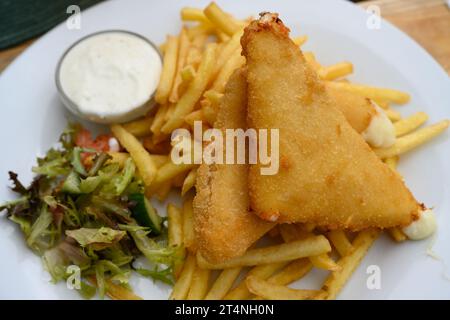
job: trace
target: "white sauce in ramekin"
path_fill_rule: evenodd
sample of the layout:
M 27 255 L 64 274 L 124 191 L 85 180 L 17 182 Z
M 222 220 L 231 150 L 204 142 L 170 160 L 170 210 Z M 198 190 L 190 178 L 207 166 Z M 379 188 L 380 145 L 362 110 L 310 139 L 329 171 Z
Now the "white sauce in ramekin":
M 58 77 L 60 88 L 66 99 L 72 112 L 90 120 L 103 123 L 128 121 L 145 113 L 149 109 L 146 105 L 156 90 L 162 69 L 162 60 L 156 48 L 149 42 L 135 34 L 121 31 L 112 31 L 99 33 L 88 37 L 75 44 L 65 55 L 60 64 Z

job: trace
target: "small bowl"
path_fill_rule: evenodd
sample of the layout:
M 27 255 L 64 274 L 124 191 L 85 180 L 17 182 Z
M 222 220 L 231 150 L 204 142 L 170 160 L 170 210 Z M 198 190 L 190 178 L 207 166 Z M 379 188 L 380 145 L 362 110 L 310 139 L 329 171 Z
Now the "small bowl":
M 103 31 L 95 32 L 79 39 L 68 48 L 61 57 L 58 62 L 55 73 L 55 80 L 58 93 L 63 104 L 71 113 L 80 118 L 97 123 L 106 124 L 126 122 L 144 115 L 152 109 L 155 104 L 154 97 L 156 90 L 151 94 L 149 100 L 142 105 L 128 112 L 114 116 L 108 116 L 108 119 L 102 118 L 94 114 L 89 114 L 91 115 L 81 113 L 77 104 L 67 96 L 63 89 L 60 78 L 60 71 L 62 63 L 67 54 L 76 46 L 83 41 L 94 36 L 105 33 L 125 33 L 140 38 L 153 47 L 157 52 L 162 64 L 163 60 L 161 53 L 158 47 L 146 37 L 136 33 L 124 30 L 105 30 Z

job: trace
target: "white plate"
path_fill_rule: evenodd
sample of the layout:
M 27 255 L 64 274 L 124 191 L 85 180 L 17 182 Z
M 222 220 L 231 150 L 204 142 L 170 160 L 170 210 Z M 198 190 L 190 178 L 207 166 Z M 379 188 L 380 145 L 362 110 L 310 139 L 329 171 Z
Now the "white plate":
M 167 33 L 175 34 L 180 28 L 179 9 L 184 6 L 204 7 L 209 1 L 173 1 L 117 0 L 99 4 L 81 14 L 81 30 L 68 30 L 65 22 L 40 38 L 10 66 L 0 76 L 0 107 L 2 155 L 0 165 L 0 201 L 10 199 L 14 195 L 8 190 L 7 170 L 19 172 L 21 180 L 31 181 L 31 169 L 37 154 L 42 154 L 54 143 L 65 126 L 67 116 L 58 98 L 54 81 L 54 72 L 57 61 L 65 49 L 76 40 L 88 34 L 104 29 L 123 29 L 140 33 L 157 43 L 161 43 Z M 405 116 L 421 109 L 430 115 L 430 123 L 450 117 L 450 82 L 447 74 L 424 50 L 404 34 L 383 20 L 380 29 L 368 29 L 366 24 L 369 16 L 364 10 L 345 1 L 261 1 L 221 1 L 220 5 L 238 17 L 256 16 L 260 11 L 276 11 L 291 30 L 293 35 L 307 34 L 309 38 L 304 50 L 314 50 L 320 63 L 327 64 L 348 60 L 353 62 L 356 70 L 352 80 L 359 82 L 400 89 L 411 93 L 413 99 L 409 105 L 397 108 Z M 343 299 L 450 298 L 450 285 L 445 262 L 450 262 L 450 160 L 449 135 L 447 133 L 401 159 L 400 170 L 416 197 L 435 209 L 438 217 L 439 229 L 432 249 L 441 260 L 434 259 L 426 253 L 432 241 L 408 242 L 398 245 L 385 238 L 379 239 L 340 295 Z M 67 289 L 64 284 L 52 285 L 39 259 L 27 249 L 17 227 L 2 217 L 0 225 L 0 298 L 55 299 L 68 299 L 79 298 L 78 294 Z M 170 288 L 136 276 L 131 282 L 137 293 L 148 299 L 166 299 Z M 366 271 L 369 265 L 378 265 L 381 271 L 381 290 L 369 290 L 366 285 L 368 275 Z M 298 285 L 317 288 L 324 273 L 315 272 Z

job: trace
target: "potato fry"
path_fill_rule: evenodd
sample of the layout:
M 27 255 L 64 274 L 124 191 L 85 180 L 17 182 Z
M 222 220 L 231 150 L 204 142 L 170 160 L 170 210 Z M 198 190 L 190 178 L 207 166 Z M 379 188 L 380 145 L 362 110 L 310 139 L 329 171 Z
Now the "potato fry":
M 379 157 L 383 159 L 400 155 L 418 147 L 428 141 L 437 136 L 448 128 L 450 121 L 448 120 L 444 120 L 437 123 L 418 130 L 412 133 L 403 136 L 397 139 L 394 145 L 388 148 L 384 148 L 374 149 L 374 151 Z
M 185 82 L 189 82 L 193 80 L 195 76 L 195 70 L 192 65 L 188 65 L 184 67 L 181 72 L 182 81 Z
M 233 54 L 235 52 L 241 48 L 240 43 L 240 39 L 242 35 L 242 31 L 235 33 L 223 46 L 218 52 L 217 55 L 212 76 L 212 79 L 215 79 L 224 65 L 230 58 Z
M 168 238 L 169 246 L 182 246 L 183 242 L 182 218 L 182 210 L 178 207 L 171 203 L 169 203 L 167 207 L 168 223 Z
M 353 251 L 353 247 L 351 243 L 343 230 L 331 230 L 327 235 L 328 238 L 332 244 L 336 249 L 341 257 L 349 254 Z
M 219 42 L 225 42 L 229 40 L 230 38 L 230 36 L 229 36 L 222 31 L 218 29 L 217 30 L 216 28 L 215 33 Z
M 180 247 L 180 256 L 184 258 L 185 252 L 183 241 L 183 227 L 182 212 L 181 208 L 169 203 L 167 207 L 168 223 L 168 240 L 169 246 L 174 247 Z M 178 278 L 183 266 L 183 262 L 181 259 L 176 261 L 174 267 L 173 266 L 175 278 Z
M 398 90 L 382 88 L 373 87 L 365 85 L 356 84 L 352 83 L 336 82 L 327 81 L 326 84 L 335 88 L 340 89 L 351 91 L 376 101 L 379 100 L 383 100 L 394 103 L 399 104 L 404 104 L 410 101 L 410 95 L 404 92 Z
M 157 172 L 157 168 L 152 158 L 142 145 L 137 139 L 137 138 L 124 129 L 121 125 L 111 125 L 111 131 L 118 140 L 123 147 L 127 150 L 135 163 L 139 173 L 141 176 L 146 187 L 150 187 L 155 177 Z
M 249 271 L 246 277 L 250 276 L 254 276 L 262 279 L 266 279 L 272 275 L 279 270 L 285 267 L 289 263 L 285 262 L 272 263 L 264 265 L 260 265 L 253 268 Z M 237 287 L 236 287 L 227 294 L 224 298 L 226 300 L 242 300 L 251 298 L 251 293 L 248 289 L 244 279 Z
M 231 36 L 237 32 L 241 28 L 238 24 L 214 2 L 211 2 L 204 10 L 205 15 L 216 27 L 228 35 Z
M 164 104 L 166 103 L 174 82 L 177 65 L 177 61 L 179 41 L 178 37 L 172 36 L 168 36 L 167 41 L 165 46 L 165 50 L 163 62 L 163 66 L 158 87 L 155 96 L 155 100 L 157 103 Z
M 196 260 L 194 255 L 188 254 L 179 278 L 176 282 L 174 286 L 171 294 L 169 298 L 171 300 L 182 300 L 186 298 L 188 294 L 191 284 L 194 272 L 196 268 Z
M 218 74 L 211 87 L 211 89 L 217 92 L 222 93 L 224 92 L 225 86 L 227 84 L 228 80 L 233 72 L 240 67 L 245 64 L 245 58 L 241 54 L 241 50 L 239 47 L 231 56 L 229 60 L 224 64 L 222 68 Z
M 193 212 L 193 208 L 192 206 L 193 196 L 191 195 L 184 200 L 183 205 L 183 226 L 184 238 L 183 242 L 184 242 L 186 248 L 192 252 L 195 252 L 195 236 L 194 231 Z M 203 266 L 199 265 L 201 268 L 205 268 Z
M 393 123 L 398 121 L 402 118 L 400 113 L 394 110 L 390 109 L 384 109 L 385 112 L 388 117 Z
M 190 190 L 195 186 L 196 179 L 197 173 L 197 168 L 193 168 L 186 177 L 184 181 L 182 186 L 181 195 L 183 196 Z
M 165 104 L 167 105 L 160 105 L 156 113 L 152 124 L 150 128 L 154 135 L 158 135 L 160 132 L 161 127 L 164 125 L 165 116 L 169 108 L 169 105 Z
M 322 79 L 327 80 L 335 80 L 335 79 L 347 76 L 353 73 L 353 64 L 350 62 L 342 62 L 330 66 L 322 67 L 318 70 L 319 77 Z
M 400 228 L 396 227 L 388 229 L 389 234 L 394 241 L 398 242 L 402 242 L 406 240 L 407 240 L 407 236 L 402 232 Z
M 189 126 L 193 127 L 195 121 L 206 121 L 206 120 L 203 115 L 203 111 L 200 109 L 201 110 L 196 110 L 185 116 L 184 120 Z
M 314 53 L 313 53 L 309 51 L 303 53 L 304 57 L 307 62 L 314 70 L 318 71 L 321 67 L 320 63 L 316 60 Z
M 241 267 L 234 268 L 224 269 L 220 274 L 213 284 L 210 290 L 206 296 L 204 300 L 219 300 L 224 298 L 227 293 L 231 288 L 234 282 L 239 275 L 242 269 Z
M 215 29 L 214 25 L 210 22 L 209 21 L 205 21 L 198 25 L 187 29 L 187 33 L 190 40 L 192 40 L 199 36 L 204 36 L 208 37 L 210 35 L 214 33 Z
M 151 127 L 154 118 L 152 117 L 145 117 L 126 123 L 122 125 L 125 130 L 126 130 L 133 135 L 137 137 L 143 137 L 147 135 L 151 134 L 150 125 Z
M 209 21 L 201 9 L 193 8 L 189 7 L 185 7 L 181 9 L 180 13 L 181 15 L 181 19 L 184 21 L 192 21 L 205 22 L 209 22 Z
M 303 240 L 308 238 L 314 236 L 312 233 L 305 230 L 298 225 L 290 224 L 283 224 L 279 226 L 282 237 L 285 242 L 289 242 L 299 240 Z M 316 256 L 310 256 L 309 258 L 312 264 L 316 267 L 321 269 L 330 270 L 336 270 L 340 267 L 329 257 L 327 253 L 324 253 Z
M 351 275 L 364 257 L 371 246 L 377 238 L 379 234 L 379 230 L 367 230 L 359 233 L 352 244 L 355 249 L 350 254 L 341 258 L 338 262 L 338 264 L 341 268 L 340 270 L 334 271 L 330 274 L 324 283 L 323 288 L 328 294 L 327 299 L 335 299 L 337 295 L 341 290 Z
M 184 117 L 194 109 L 195 105 L 205 90 L 213 70 L 216 47 L 216 44 L 209 44 L 206 49 L 203 58 L 196 76 L 189 86 L 187 90 L 176 104 L 176 107 L 171 117 L 165 125 L 161 129 L 162 133 L 170 134 L 175 129 L 181 126 L 184 121 Z
M 199 265 L 204 268 L 219 269 L 230 268 L 240 266 L 250 266 L 295 260 L 295 259 L 317 255 L 331 251 L 331 247 L 327 239 L 321 235 L 313 236 L 305 239 L 267 247 L 248 250 L 243 256 L 231 259 L 218 264 L 213 264 L 208 262 L 200 255 L 197 257 Z
M 308 36 L 304 35 L 305 36 L 301 36 L 293 38 L 292 40 L 297 46 L 301 46 L 308 40 Z
M 271 276 L 267 281 L 272 284 L 281 285 L 287 285 L 302 278 L 304 276 L 311 270 L 313 266 L 309 259 L 305 258 L 300 258 L 302 259 L 295 260 L 291 262 L 286 266 L 279 272 Z
M 397 156 L 393 156 L 395 157 L 392 157 L 384 159 L 384 161 L 391 169 L 395 171 L 396 170 L 399 159 L 399 157 Z
M 179 98 L 179 87 L 182 82 L 182 74 L 181 76 L 182 71 L 185 66 L 190 44 L 186 29 L 187 28 L 182 28 L 179 37 L 179 46 L 178 55 L 177 59 L 178 59 L 176 68 L 174 81 L 172 87 L 171 92 L 169 95 L 168 101 L 171 103 L 176 103 Z M 167 113 L 170 114 L 170 112 Z
M 250 291 L 254 294 L 265 299 L 272 300 L 302 300 L 311 299 L 317 295 L 322 292 L 319 290 L 312 290 L 294 289 L 286 287 L 287 286 L 273 284 L 254 276 L 250 276 L 246 278 L 246 284 Z
M 191 284 L 191 288 L 190 289 L 187 298 L 187 300 L 200 300 L 204 298 L 208 290 L 209 280 L 211 271 L 207 269 L 204 269 L 197 267 L 194 273 Z
M 216 120 L 217 116 L 218 109 L 214 108 L 208 99 L 206 102 L 208 102 L 203 105 L 202 106 L 202 113 L 203 117 L 210 126 L 213 127 Z
M 317 268 L 323 269 L 325 270 L 336 271 L 341 269 L 341 267 L 326 253 L 323 254 L 309 257 L 310 260 L 313 265 Z
M 170 160 L 157 170 L 153 183 L 149 189 L 147 193 L 151 194 L 155 192 L 166 182 L 172 179 L 178 175 L 191 169 L 197 165 L 193 164 L 175 164 Z
M 428 116 L 426 113 L 422 112 L 418 112 L 406 118 L 400 120 L 395 123 L 394 125 L 396 133 L 396 136 L 399 137 L 409 133 L 413 131 L 419 127 L 423 124 L 428 120 Z

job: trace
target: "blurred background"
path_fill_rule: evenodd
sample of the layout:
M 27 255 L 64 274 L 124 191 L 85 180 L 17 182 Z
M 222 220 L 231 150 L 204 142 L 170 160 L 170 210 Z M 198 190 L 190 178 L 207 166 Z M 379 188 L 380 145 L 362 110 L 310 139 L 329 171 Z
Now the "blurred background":
M 66 19 L 69 14 L 66 9 L 71 5 L 77 5 L 83 10 L 104 0 L 0 0 L 0 72 L 18 55 L 24 50 L 36 39 L 41 35 Z M 413 38 L 427 50 L 446 70 L 450 73 L 450 0 L 368 0 L 364 1 L 352 0 L 356 5 L 366 8 L 372 5 L 376 5 L 380 8 L 381 16 L 401 29 Z

